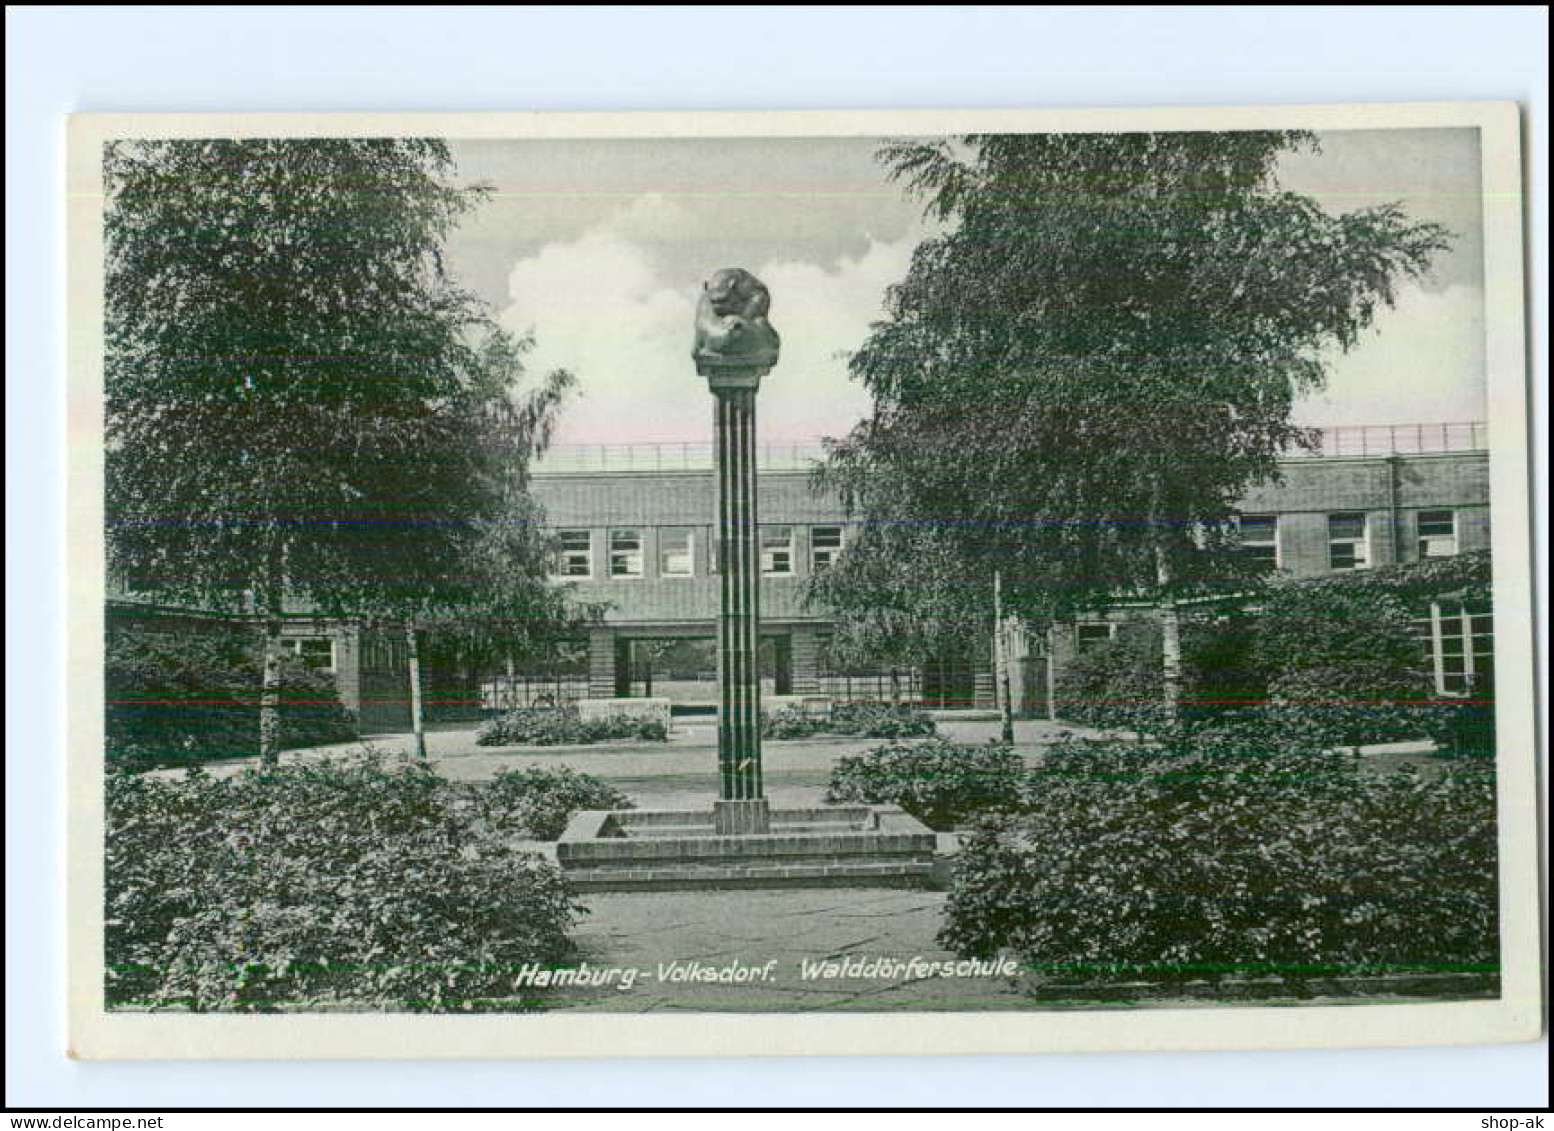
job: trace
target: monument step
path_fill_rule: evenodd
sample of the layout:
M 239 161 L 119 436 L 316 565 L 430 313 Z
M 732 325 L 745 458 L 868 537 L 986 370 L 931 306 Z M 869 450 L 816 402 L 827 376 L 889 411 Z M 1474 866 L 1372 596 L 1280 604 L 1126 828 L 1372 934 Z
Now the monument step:
M 618 868 L 602 867 L 566 872 L 566 882 L 573 891 L 625 892 L 630 891 L 812 887 L 901 887 L 924 888 L 932 886 L 934 877 L 931 860 L 857 861 L 798 864 L 728 864 L 706 865 L 662 862 L 653 867 Z
M 710 836 L 715 834 L 711 823 L 701 824 L 641 826 L 631 826 L 627 839 L 643 839 L 666 838 L 681 836 Z M 837 832 L 838 822 L 824 821 L 804 823 L 774 823 L 766 835 L 777 836 Z

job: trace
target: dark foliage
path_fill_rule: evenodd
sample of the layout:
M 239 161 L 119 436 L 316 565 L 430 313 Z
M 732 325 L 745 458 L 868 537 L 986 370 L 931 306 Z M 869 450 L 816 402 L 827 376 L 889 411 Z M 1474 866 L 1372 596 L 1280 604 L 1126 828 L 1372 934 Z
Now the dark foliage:
M 797 706 L 785 706 L 773 711 L 763 711 L 761 715 L 761 736 L 766 739 L 786 740 L 807 738 L 829 732 L 828 720 Z
M 853 736 L 896 739 L 934 735 L 936 723 L 925 711 L 903 704 L 859 700 L 835 704 L 828 715 L 812 714 L 795 705 L 762 714 L 762 736 L 775 739 L 797 739 L 819 735 Z
M 106 752 L 109 763 L 133 768 L 255 755 L 259 747 L 260 655 L 257 637 L 239 632 L 161 633 L 123 630 L 112 633 L 107 641 L 106 680 Z M 282 749 L 349 741 L 357 736 L 356 721 L 341 705 L 332 676 L 292 660 L 283 664 L 280 700 Z
M 367 758 L 257 770 L 220 780 L 198 770 L 179 778 L 118 774 L 107 778 L 105 948 L 107 1001 L 111 1006 L 219 1011 L 261 1011 L 300 1007 L 432 1011 L 535 1008 L 537 998 L 513 989 L 512 974 L 520 963 L 555 963 L 571 954 L 568 930 L 579 913 L 555 868 L 537 856 L 518 853 L 500 836 L 484 833 L 448 783 L 421 763 Z
M 1174 984 L 1203 979 L 1275 977 L 1299 995 L 1310 978 L 1371 973 L 1495 971 L 1498 959 L 1494 776 L 1487 766 L 1427 775 L 1410 769 L 1368 774 L 1354 760 L 1264 728 L 1226 726 L 1156 744 L 1074 740 L 1056 745 L 1030 778 L 1023 806 L 978 829 L 958 857 L 941 942 L 962 955 L 1016 954 L 1036 980 L 1095 986 L 1134 981 Z
M 835 704 L 830 716 L 830 728 L 833 733 L 865 737 L 894 739 L 929 736 L 935 734 L 936 726 L 931 716 L 923 710 L 902 704 L 893 704 L 877 701 L 860 700 Z
M 566 768 L 531 767 L 501 771 L 489 782 L 472 786 L 471 793 L 476 811 L 493 830 L 517 834 L 532 839 L 553 840 L 559 837 L 574 814 L 586 810 L 620 810 L 636 808 L 627 796 L 598 778 Z
M 620 739 L 633 739 L 643 741 L 667 741 L 667 729 L 660 720 L 638 717 L 622 713 L 584 720 L 575 706 L 518 708 L 490 720 L 478 731 L 476 743 L 483 746 L 522 745 L 542 746 L 588 744 Z
M 442 250 L 453 228 L 487 190 L 458 183 L 447 143 L 434 139 L 241 138 L 121 141 L 105 147 L 105 287 L 106 529 L 110 568 L 135 588 L 203 608 L 261 614 L 276 650 L 283 615 L 298 604 L 336 616 L 383 616 L 402 634 L 409 619 L 457 625 L 488 650 L 530 643 L 567 615 L 562 590 L 545 583 L 550 547 L 526 485 L 527 461 L 543 446 L 571 377 L 562 372 L 521 390 L 526 341 L 501 330 L 487 305 L 448 276 Z M 278 748 L 275 711 L 262 710 L 261 741 L 267 758 Z
M 1011 748 L 997 744 L 957 744 L 938 738 L 919 743 L 886 745 L 836 760 L 825 795 L 828 803 L 896 804 L 934 829 L 947 830 L 1018 802 L 1026 770 L 1022 759 Z
M 1274 587 L 1260 612 L 1253 647 L 1253 662 L 1267 674 L 1269 719 L 1324 744 L 1362 744 L 1422 738 L 1437 732 L 1449 707 L 1438 700 L 1428 669 L 1426 645 L 1416 636 L 1409 608 L 1387 585 L 1374 583 L 1351 584 L 1349 577 L 1327 581 Z
M 1125 593 L 1169 596 L 1245 578 L 1254 569 L 1236 546 L 1234 508 L 1250 485 L 1277 478 L 1278 459 L 1312 439 L 1289 415 L 1298 397 L 1322 387 L 1331 351 L 1352 346 L 1405 279 L 1421 277 L 1450 235 L 1388 203 L 1337 214 L 1277 184 L 1278 167 L 1287 154 L 1317 146 L 1312 134 L 1240 130 L 1214 133 L 1024 134 L 888 142 L 880 154 L 885 166 L 943 225 L 915 251 L 908 275 L 888 292 L 886 314 L 851 358 L 850 369 L 873 396 L 873 413 L 831 449 L 821 476 L 863 522 L 857 539 L 817 586 L 817 597 L 893 660 L 919 633 L 919 607 L 943 623 L 987 622 L 992 576 L 1001 571 L 1006 609 L 1026 616 L 1061 615 Z
M 1124 625 L 1115 638 L 1082 651 L 1066 665 L 1057 683 L 1057 702 L 1062 719 L 1102 729 L 1122 729 L 1155 734 L 1173 723 L 1163 697 L 1161 634 L 1157 625 L 1141 620 Z M 1182 622 L 1183 700 L 1175 722 L 1188 726 L 1204 725 L 1259 709 L 1267 697 L 1266 677 L 1253 658 L 1253 618 L 1238 614 Z

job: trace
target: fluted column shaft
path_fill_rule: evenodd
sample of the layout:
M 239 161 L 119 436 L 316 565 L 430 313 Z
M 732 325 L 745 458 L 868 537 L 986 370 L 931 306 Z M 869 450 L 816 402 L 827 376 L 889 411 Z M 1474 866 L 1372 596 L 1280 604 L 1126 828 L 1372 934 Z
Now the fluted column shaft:
M 719 681 L 720 709 L 718 729 L 720 800 L 749 801 L 763 798 L 761 763 L 759 648 L 759 590 L 760 570 L 755 461 L 756 393 L 754 387 L 715 390 L 715 425 L 718 486 L 718 536 L 720 556 Z

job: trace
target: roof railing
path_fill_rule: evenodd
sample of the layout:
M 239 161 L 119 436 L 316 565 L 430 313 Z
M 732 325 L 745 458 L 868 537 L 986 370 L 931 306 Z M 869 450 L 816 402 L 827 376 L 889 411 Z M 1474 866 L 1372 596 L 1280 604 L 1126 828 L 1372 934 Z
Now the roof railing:
M 1487 450 L 1488 429 L 1485 421 L 1339 426 L 1316 429 L 1319 446 L 1313 451 L 1290 452 L 1290 458 L 1321 458 L 1381 456 L 1479 451 Z
M 1488 428 L 1484 421 L 1338 426 L 1315 429 L 1318 441 L 1316 449 L 1291 451 L 1287 458 L 1343 458 L 1481 451 L 1487 450 Z M 707 442 L 663 443 L 639 443 L 555 445 L 532 467 L 535 475 L 701 472 L 714 469 L 714 446 Z M 824 445 L 817 441 L 762 444 L 757 447 L 757 469 L 772 472 L 800 472 L 810 470 L 825 458 Z
M 556 475 L 595 473 L 634 473 L 710 471 L 714 468 L 714 448 L 712 443 L 688 443 L 563 444 L 551 447 L 532 467 L 533 474 Z M 763 471 L 808 471 L 825 457 L 824 447 L 820 442 L 757 445 L 757 468 Z

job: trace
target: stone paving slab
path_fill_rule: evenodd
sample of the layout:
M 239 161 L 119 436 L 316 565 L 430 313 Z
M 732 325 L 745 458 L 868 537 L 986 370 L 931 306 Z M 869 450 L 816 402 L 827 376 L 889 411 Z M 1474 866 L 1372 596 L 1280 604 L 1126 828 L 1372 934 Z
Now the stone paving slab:
M 813 890 L 596 893 L 584 898 L 591 912 L 574 934 L 581 948 L 580 962 L 593 969 L 624 969 L 637 971 L 630 990 L 621 990 L 618 976 L 609 987 L 553 988 L 548 1004 L 551 1009 L 632 1013 L 658 1011 L 747 1012 L 1030 1009 L 1033 1004 L 1002 977 L 923 977 L 904 970 L 885 977 L 848 976 L 805 979 L 801 963 L 857 959 L 867 963 L 879 959 L 949 963 L 957 960 L 935 942 L 945 896 L 941 892 L 866 888 L 834 888 Z M 669 963 L 698 964 L 698 971 L 733 977 L 747 971 L 749 981 L 674 981 Z

